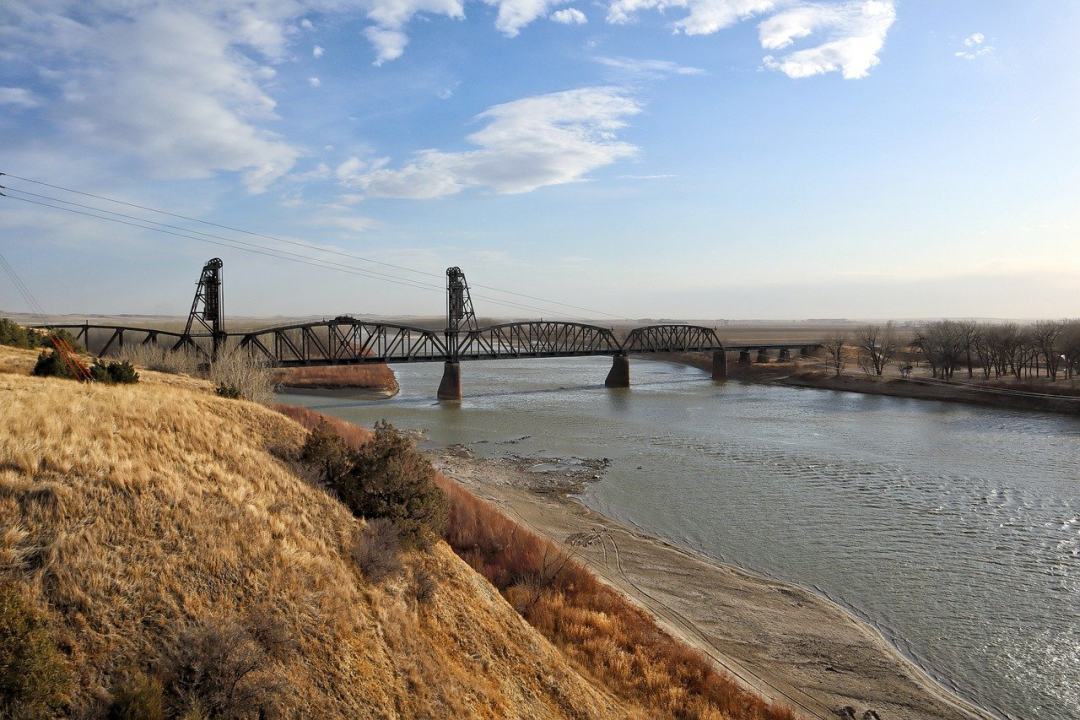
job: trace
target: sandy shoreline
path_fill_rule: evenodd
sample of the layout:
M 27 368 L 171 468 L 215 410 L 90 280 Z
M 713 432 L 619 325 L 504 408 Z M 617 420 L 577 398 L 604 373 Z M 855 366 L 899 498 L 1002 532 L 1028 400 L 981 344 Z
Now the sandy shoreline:
M 568 473 L 530 472 L 528 467 L 533 461 L 525 458 L 477 459 L 465 448 L 452 448 L 436 454 L 437 467 L 479 496 L 493 502 L 518 521 L 566 547 L 597 574 L 650 611 L 668 631 L 709 655 L 731 674 L 770 699 L 788 703 L 801 717 L 897 720 L 966 720 L 991 717 L 948 692 L 903 656 L 875 630 L 829 600 L 800 587 L 758 576 L 675 546 L 598 514 L 567 495 L 603 470 L 603 463 L 585 463 Z

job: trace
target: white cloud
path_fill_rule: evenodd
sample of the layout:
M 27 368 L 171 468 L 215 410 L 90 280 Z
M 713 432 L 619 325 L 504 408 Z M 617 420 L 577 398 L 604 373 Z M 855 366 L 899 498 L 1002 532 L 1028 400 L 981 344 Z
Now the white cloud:
M 321 80 L 317 77 L 308 77 L 308 83 L 311 87 L 315 88 L 319 88 L 321 85 Z
M 582 25 L 587 23 L 587 17 L 583 12 L 576 8 L 566 8 L 555 11 L 550 15 L 550 19 L 557 23 L 569 25 Z
M 795 50 L 783 56 L 767 55 L 763 60 L 765 67 L 783 72 L 793 78 L 802 78 L 838 70 L 847 79 L 863 78 L 876 65 L 887 34 L 895 19 L 894 0 L 846 0 L 810 2 L 806 0 L 611 0 L 606 21 L 615 24 L 631 23 L 639 12 L 649 10 L 664 12 L 673 9 L 683 9 L 686 13 L 672 24 L 674 32 L 689 35 L 709 35 L 754 17 L 765 17 L 759 27 L 761 46 L 768 51 L 789 48 L 797 41 L 816 35 L 823 35 L 823 41 L 814 46 Z
M 408 42 L 408 38 L 404 31 L 405 25 L 417 14 L 441 15 L 453 19 L 464 19 L 463 0 L 369 0 L 367 16 L 374 24 L 364 29 L 364 35 L 372 45 L 376 53 L 375 66 L 401 57 Z
M 994 48 L 992 46 L 984 44 L 986 39 L 984 34 L 977 32 L 965 38 L 962 42 L 965 49 L 954 53 L 955 57 L 967 60 L 974 60 L 978 58 L 992 53 Z
M 312 22 L 309 19 L 305 18 L 300 21 L 300 25 L 303 29 L 308 30 L 312 30 L 314 26 Z
M 141 164 L 151 176 L 166 178 L 205 178 L 221 171 L 239 172 L 250 192 L 260 192 L 290 169 L 301 151 L 264 125 L 275 118 L 275 102 L 262 85 L 276 74 L 273 69 L 253 59 L 258 53 L 271 58 L 281 51 L 284 33 L 271 27 L 280 17 L 256 17 L 253 10 L 235 5 L 220 10 L 203 12 L 131 2 L 118 6 L 58 1 L 50 5 L 35 2 L 7 3 L 4 9 L 20 22 L 0 25 L 4 43 L 19 50 L 23 56 L 39 58 L 41 76 L 52 82 L 60 97 L 47 108 L 57 127 L 84 152 L 94 148 Z
M 408 37 L 400 30 L 383 28 L 372 26 L 364 29 L 364 34 L 375 50 L 376 58 L 373 64 L 379 66 L 385 62 L 395 60 L 401 56 L 408 41 Z
M 483 0 L 488 4 L 498 8 L 495 24 L 495 28 L 510 38 L 518 35 L 521 29 L 539 18 L 546 16 L 552 7 L 562 4 L 566 0 Z
M 524 193 L 541 187 L 578 181 L 594 170 L 635 154 L 637 147 L 617 139 L 617 131 L 625 126 L 625 118 L 640 112 L 639 104 L 622 89 L 610 87 L 588 87 L 521 99 L 492 107 L 476 117 L 487 125 L 466 138 L 479 149 L 457 152 L 447 152 L 431 149 L 418 152 L 410 162 L 399 168 L 390 168 L 386 158 L 368 164 L 353 157 L 337 168 L 337 174 L 344 184 L 375 196 L 422 199 L 453 195 L 469 188 L 489 188 L 499 193 Z
M 671 61 L 663 60 L 655 60 L 600 56 L 595 58 L 596 62 L 606 66 L 635 76 L 656 78 L 671 74 L 688 76 L 693 75 L 700 75 L 706 73 L 702 68 L 683 66 Z
M 712 34 L 750 17 L 771 11 L 778 5 L 777 0 L 613 0 L 608 8 L 607 21 L 614 24 L 624 24 L 632 21 L 637 13 L 644 10 L 657 10 L 663 12 L 670 8 L 681 8 L 687 11 L 686 15 L 674 23 L 674 30 L 690 35 L 701 35 Z
M 321 58 L 325 52 L 324 48 L 318 45 L 315 45 L 312 50 L 312 54 L 314 58 Z
M 830 5 L 806 4 L 786 9 L 764 20 L 758 28 L 762 47 L 770 51 L 790 48 L 795 41 L 817 34 L 825 36 L 825 42 L 815 46 L 794 51 L 780 57 L 769 55 L 764 58 L 764 64 L 767 68 L 781 71 L 792 78 L 803 78 L 839 70 L 845 79 L 857 79 L 866 77 L 871 69 L 879 63 L 878 55 L 882 49 L 888 32 L 895 20 L 895 8 L 892 0 L 853 0 Z
M 37 107 L 41 105 L 41 101 L 34 93 L 27 89 L 19 87 L 0 87 L 0 105 L 9 105 L 21 108 L 28 109 Z

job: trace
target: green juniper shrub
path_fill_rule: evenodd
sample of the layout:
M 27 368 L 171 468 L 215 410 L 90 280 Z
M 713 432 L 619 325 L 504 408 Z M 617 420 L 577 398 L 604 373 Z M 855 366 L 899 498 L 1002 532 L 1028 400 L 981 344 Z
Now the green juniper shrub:
M 448 518 L 448 503 L 444 492 L 435 484 L 433 468 L 425 456 L 416 449 L 414 442 L 388 422 L 382 421 L 376 424 L 374 438 L 352 454 L 350 466 L 346 472 L 328 480 L 328 485 L 355 515 L 369 519 L 386 518 L 396 525 L 403 548 L 425 548 L 442 533 Z
M 30 348 L 37 347 L 37 343 L 36 334 L 24 327 L 6 318 L 0 318 L 0 345 L 12 346 L 22 348 Z
M 55 717 L 68 701 L 72 683 L 67 663 L 58 648 L 46 618 L 31 606 L 15 583 L 8 580 L 0 580 L 0 718 L 15 720 L 35 720 Z
M 242 399 L 243 395 L 240 389 L 233 385 L 219 384 L 216 389 L 216 394 L 219 396 L 230 399 Z
M 52 344 L 49 333 L 21 325 L 5 318 L 0 318 L 0 345 L 4 345 L 30 349 L 41 347 L 46 348 L 51 348 Z M 76 351 L 81 351 L 82 347 L 69 331 L 61 329 L 52 332 L 51 334 L 64 340 Z
M 33 376 L 50 377 L 73 378 L 72 372 L 69 366 L 55 350 L 50 350 L 41 352 L 32 371 Z
M 97 359 L 90 369 L 92 377 L 96 381 L 111 384 L 132 384 L 139 382 L 139 376 L 134 367 L 127 361 L 115 361 L 107 362 Z
M 317 472 L 321 481 L 328 484 L 335 482 L 348 471 L 351 460 L 351 451 L 343 438 L 330 427 L 328 423 L 322 421 L 309 433 L 301 450 L 301 460 Z

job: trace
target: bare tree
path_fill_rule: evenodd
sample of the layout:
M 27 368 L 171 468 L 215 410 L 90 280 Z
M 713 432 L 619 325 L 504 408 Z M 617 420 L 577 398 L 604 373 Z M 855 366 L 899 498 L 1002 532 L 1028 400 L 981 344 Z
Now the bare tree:
M 956 322 L 956 327 L 964 352 L 967 370 L 967 375 L 970 380 L 973 376 L 973 351 L 975 351 L 979 329 L 977 323 L 970 321 Z
M 1063 362 L 1067 377 L 1071 380 L 1080 373 L 1080 320 L 1072 320 L 1066 322 L 1059 341 L 1059 345 L 1064 358 Z
M 842 333 L 837 333 L 825 340 L 824 346 L 827 356 L 827 366 L 833 369 L 837 377 L 841 375 L 845 363 L 844 356 L 844 349 L 847 343 L 847 337 Z
M 870 325 L 860 328 L 857 333 L 857 340 L 860 350 L 865 352 L 876 375 L 881 376 L 885 367 L 895 354 L 897 350 L 896 334 L 893 324 L 890 320 L 884 327 L 877 325 Z
M 931 367 L 933 376 L 950 381 L 956 368 L 965 351 L 966 333 L 961 323 L 946 320 L 928 323 L 917 332 L 913 345 L 919 349 Z
M 1035 353 L 1035 362 L 1036 376 L 1038 376 L 1038 354 L 1042 355 L 1045 362 L 1048 377 L 1052 380 L 1057 379 L 1060 356 L 1057 346 L 1060 337 L 1065 327 L 1063 322 L 1046 320 L 1037 322 L 1030 328 L 1030 335 Z

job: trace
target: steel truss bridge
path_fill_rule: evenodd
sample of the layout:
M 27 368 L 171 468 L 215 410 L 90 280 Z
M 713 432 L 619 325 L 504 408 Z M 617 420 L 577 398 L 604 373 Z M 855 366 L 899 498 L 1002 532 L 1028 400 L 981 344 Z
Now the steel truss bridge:
M 447 270 L 447 327 L 442 331 L 410 325 L 340 316 L 327 320 L 290 324 L 240 332 L 227 332 L 224 328 L 221 261 L 214 258 L 204 266 L 184 330 L 169 330 L 116 325 L 84 324 L 49 325 L 54 329 L 66 329 L 94 355 L 105 356 L 135 344 L 158 346 L 178 351 L 187 349 L 211 361 L 224 353 L 247 352 L 279 367 L 380 363 L 443 362 L 445 366 L 439 399 L 461 399 L 459 361 L 470 360 L 591 356 L 613 356 L 613 365 L 605 383 L 610 387 L 629 387 L 628 354 L 688 353 L 713 353 L 713 378 L 726 377 L 726 350 L 740 351 L 740 362 L 750 362 L 750 350 L 758 350 L 758 361 L 768 361 L 768 350 L 777 350 L 783 360 L 794 350 L 807 354 L 818 346 L 805 343 L 725 346 L 710 327 L 681 324 L 660 324 L 633 328 L 620 338 L 613 329 L 579 322 L 525 321 L 478 327 L 465 276 L 458 267 Z

